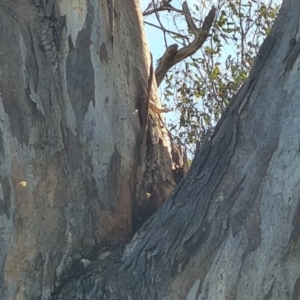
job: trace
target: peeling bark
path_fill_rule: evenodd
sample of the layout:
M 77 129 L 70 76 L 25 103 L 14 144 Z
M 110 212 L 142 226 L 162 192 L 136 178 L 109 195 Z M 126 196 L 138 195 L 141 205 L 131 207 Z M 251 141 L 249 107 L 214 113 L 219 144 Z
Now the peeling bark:
M 223 117 L 214 136 L 199 150 L 186 178 L 182 180 L 162 207 L 143 225 L 141 229 L 116 260 L 105 270 L 114 269 L 109 277 L 101 276 L 101 272 L 87 268 L 79 278 L 70 277 L 68 282 L 52 299 L 62 299 L 70 292 L 75 299 L 98 297 L 102 299 L 256 299 L 297 299 L 299 295 L 299 281 L 300 269 L 298 217 L 299 213 L 300 176 L 299 165 L 299 89 L 299 52 L 291 68 L 286 68 L 288 53 L 292 53 L 289 41 L 294 38 L 299 41 L 299 22 L 300 2 L 285 1 L 272 31 L 262 46 L 249 78 Z M 94 265 L 101 261 L 95 260 Z
M 136 194 L 154 196 L 153 201 L 160 202 L 171 191 L 172 171 L 171 147 L 157 123 L 155 115 L 149 117 L 147 160 L 137 163 L 140 125 L 135 109 L 147 81 L 147 70 L 143 57 L 147 50 L 144 43 L 141 19 L 135 1 L 85 1 L 39 1 L 19 3 L 1 0 L 0 5 L 0 157 L 1 164 L 0 223 L 1 299 L 193 299 L 298 299 L 300 290 L 299 221 L 300 181 L 299 130 L 299 24 L 300 2 L 291 0 L 285 1 L 272 31 L 262 46 L 249 78 L 222 118 L 214 134 L 197 154 L 188 174 L 177 186 L 168 199 L 142 226 L 132 239 L 132 218 L 137 201 Z M 167 183 L 162 188 L 163 177 Z M 147 185 L 153 179 L 152 187 Z
M 138 1 L 128 0 L 117 1 L 83 0 L 18 1 L 0 0 L 0 179 L 0 250 L 0 291 L 1 299 L 49 299 L 54 287 L 65 280 L 65 272 L 78 263 L 96 259 L 92 254 L 109 242 L 127 243 L 132 237 L 134 204 L 136 200 L 137 170 L 140 164 L 136 158 L 139 148 L 140 126 L 136 110 L 147 80 L 147 72 L 145 58 L 147 51 Z M 158 155 L 163 163 L 155 168 L 168 177 L 173 172 L 171 154 L 160 142 L 147 155 L 148 162 L 152 165 Z M 150 186 L 147 182 L 147 189 L 154 191 L 160 205 L 171 191 L 169 187 L 165 190 L 158 177 Z M 145 178 L 149 176 L 150 169 L 144 172 Z M 169 138 L 160 136 L 159 141 Z M 145 193 L 141 187 L 140 192 Z

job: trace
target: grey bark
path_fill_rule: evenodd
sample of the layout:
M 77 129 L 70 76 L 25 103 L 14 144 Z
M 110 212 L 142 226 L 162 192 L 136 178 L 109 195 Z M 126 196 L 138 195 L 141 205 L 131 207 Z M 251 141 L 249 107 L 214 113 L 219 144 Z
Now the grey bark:
M 286 0 L 272 31 L 262 46 L 249 78 L 223 117 L 212 139 L 206 143 L 197 155 L 187 176 L 178 186 L 166 202 L 143 226 L 136 237 L 115 258 L 97 259 L 77 277 L 71 277 L 53 299 L 62 299 L 70 294 L 72 299 L 153 299 L 299 299 L 300 265 L 299 223 L 300 187 L 300 161 L 299 148 L 300 112 L 299 91 L 300 69 L 299 52 L 295 55 L 300 34 L 299 25 L 300 1 Z M 113 266 L 101 268 L 104 262 L 111 262 Z M 111 250 L 110 255 L 117 252 Z
M 276 24 L 262 47 L 249 78 L 221 120 L 215 134 L 197 154 L 187 177 L 181 181 L 164 205 L 144 223 L 141 229 L 129 243 L 132 203 L 135 187 L 136 156 L 139 127 L 138 118 L 132 113 L 135 109 L 135 100 L 140 96 L 146 71 L 142 58 L 143 44 L 134 1 L 104 1 L 60 1 L 55 3 L 55 19 L 45 18 L 45 6 L 35 7 L 28 3 L 23 4 L 1 0 L 0 5 L 0 67 L 1 195 L 0 199 L 1 249 L 0 293 L 3 299 L 220 299 L 300 299 L 299 217 L 300 193 L 300 131 L 299 72 L 300 64 L 298 51 L 300 2 L 295 0 L 285 0 Z M 60 27 L 62 38 L 57 40 L 55 31 Z M 117 241 L 103 244 L 112 235 Z M 135 49 L 137 56 L 125 49 Z
M 136 202 L 143 203 L 142 199 L 136 199 L 137 179 L 136 175 L 139 167 L 146 162 L 139 162 L 139 148 L 140 126 L 137 110 L 139 100 L 146 86 L 148 68 L 145 60 L 148 50 L 144 41 L 140 11 L 137 1 L 71 0 L 48 0 L 20 1 L 0 0 L 0 209 L 0 300 L 25 299 L 49 299 L 51 293 L 65 271 L 74 261 L 89 258 L 93 249 L 115 241 L 126 241 L 132 238 L 134 206 Z M 155 150 L 166 167 L 156 176 L 156 184 L 147 184 L 147 190 L 139 188 L 141 195 L 149 190 L 163 202 L 173 186 L 172 169 L 172 158 L 157 138 Z M 161 188 L 162 183 L 160 174 L 172 184 L 165 189 Z M 159 173 L 153 169 L 144 171 L 144 175 Z M 146 157 L 150 163 L 154 159 L 150 152 Z

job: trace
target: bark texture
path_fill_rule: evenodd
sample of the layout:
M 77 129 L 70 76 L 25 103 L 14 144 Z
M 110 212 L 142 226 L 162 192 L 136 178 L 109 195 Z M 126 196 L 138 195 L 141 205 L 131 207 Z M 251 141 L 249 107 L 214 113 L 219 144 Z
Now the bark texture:
M 300 125 L 300 92 L 299 88 L 300 76 L 300 25 L 299 20 L 300 2 L 295 0 L 285 0 L 279 16 L 272 31 L 263 44 L 249 78 L 221 120 L 215 134 L 198 153 L 187 176 L 177 187 L 165 203 L 142 227 L 136 236 L 125 248 L 102 250 L 89 267 L 81 266 L 79 271 L 70 270 L 65 282 L 53 295 L 53 299 L 184 299 L 192 300 L 218 299 L 290 299 L 295 300 L 300 298 L 300 232 L 299 228 L 300 186 L 300 141 L 299 137 Z
M 136 201 L 136 175 L 140 164 L 139 149 L 140 125 L 136 109 L 147 83 L 147 67 L 144 62 L 148 51 L 143 32 L 140 11 L 137 1 L 129 0 L 116 1 L 96 0 L 42 0 L 22 1 L 0 0 L 0 184 L 0 298 L 4 300 L 21 299 L 48 299 L 56 285 L 65 280 L 64 272 L 79 261 L 88 265 L 86 258 L 94 259 L 98 248 L 103 249 L 105 242 L 130 240 L 132 236 L 133 205 Z M 151 164 L 157 154 L 164 163 L 162 174 L 172 182 L 173 166 L 170 151 L 166 151 L 161 142 L 163 137 L 158 137 L 155 153 L 148 152 L 147 159 Z M 158 176 L 156 181 L 145 190 L 141 186 L 139 190 L 142 195 L 150 189 L 162 202 L 170 192 L 170 186 L 164 189 L 162 179 Z
M 146 51 L 138 8 L 133 1 L 64 0 L 56 1 L 16 1 L 0 0 L 0 171 L 1 178 L 0 199 L 0 299 L 62 299 L 173 299 L 203 300 L 208 299 L 300 299 L 300 241 L 299 236 L 300 174 L 299 103 L 300 1 L 285 0 L 276 24 L 261 49 L 249 79 L 223 117 L 214 136 L 197 154 L 189 173 L 180 183 L 163 206 L 145 222 L 140 230 L 126 247 L 120 240 L 131 239 L 133 211 L 142 181 L 136 182 L 136 172 L 148 170 L 151 181 L 154 172 L 172 182 L 172 158 L 161 173 L 156 169 L 162 166 L 153 156 L 170 155 L 161 137 L 157 142 L 157 148 L 147 150 L 148 165 L 137 161 L 141 157 L 138 145 L 140 126 L 135 110 L 147 80 L 147 70 L 143 58 Z M 149 145 L 153 144 L 156 126 L 149 127 Z M 164 165 L 168 158 L 160 158 Z

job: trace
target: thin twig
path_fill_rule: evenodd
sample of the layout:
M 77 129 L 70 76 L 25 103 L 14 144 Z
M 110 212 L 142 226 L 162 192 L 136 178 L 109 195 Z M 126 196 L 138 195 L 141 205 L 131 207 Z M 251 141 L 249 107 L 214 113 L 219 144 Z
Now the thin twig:
M 183 13 L 183 11 L 175 8 L 173 7 L 169 7 L 161 6 L 156 8 L 154 7 L 153 9 L 149 10 L 150 6 L 151 5 L 149 5 L 146 10 L 142 13 L 143 16 L 147 16 L 160 11 L 172 11 L 180 13 Z
M 160 20 L 159 16 L 158 11 L 155 11 L 155 14 L 159 24 L 160 24 L 161 28 L 165 29 L 164 28 L 164 27 Z M 166 48 L 167 46 L 166 32 L 164 30 L 163 34 L 165 43 Z M 154 0 L 152 0 L 153 7 L 155 8 L 155 5 Z
M 157 28 L 166 32 L 170 34 L 173 34 L 187 40 L 188 41 L 189 41 L 188 37 L 175 32 L 161 27 L 157 25 L 150 23 L 146 21 L 144 21 L 144 23 L 150 26 Z
M 208 36 L 214 20 L 216 13 L 216 8 L 212 7 L 207 16 L 206 16 L 202 25 L 200 28 L 194 28 L 194 33 L 195 38 L 192 42 L 178 50 L 173 47 L 172 48 L 168 47 L 165 53 L 161 59 L 157 68 L 155 72 L 156 76 L 157 86 L 159 86 L 167 72 L 170 68 L 179 62 L 195 53 L 199 49 L 201 48 L 203 44 L 206 40 Z M 190 26 L 194 27 L 190 21 Z M 186 0 L 184 4 L 186 7 Z M 187 10 L 184 11 L 188 14 Z

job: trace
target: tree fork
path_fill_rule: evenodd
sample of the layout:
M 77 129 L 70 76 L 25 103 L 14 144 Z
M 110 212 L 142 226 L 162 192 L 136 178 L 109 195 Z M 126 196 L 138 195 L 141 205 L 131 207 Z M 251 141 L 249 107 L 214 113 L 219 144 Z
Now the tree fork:
M 212 139 L 206 142 L 197 154 L 186 178 L 181 181 L 164 205 L 145 223 L 111 268 L 110 277 L 102 277 L 97 270 L 93 271 L 87 267 L 86 275 L 75 279 L 63 288 L 62 296 L 72 291 L 76 298 L 97 296 L 104 299 L 295 299 L 299 297 L 298 283 L 300 262 L 299 251 L 299 199 L 300 189 L 298 183 L 300 179 L 299 139 L 293 134 L 299 131 L 299 71 L 299 61 L 277 81 L 284 66 L 285 57 L 289 50 L 289 42 L 294 36 L 298 23 L 299 1 L 285 1 L 273 29 L 261 48 L 248 80 L 229 107 Z M 90 286 L 90 287 L 83 293 L 79 286 Z

